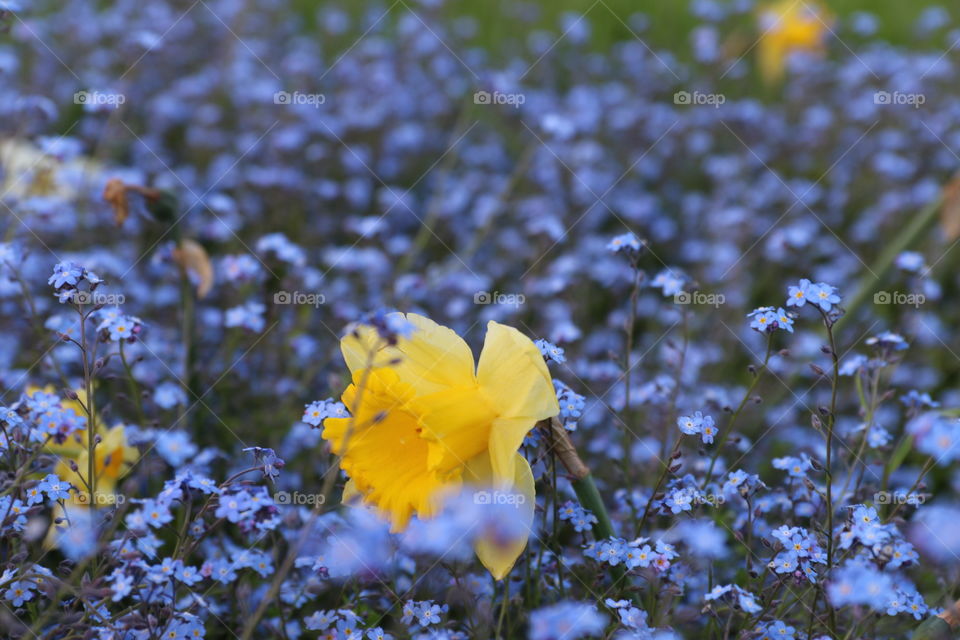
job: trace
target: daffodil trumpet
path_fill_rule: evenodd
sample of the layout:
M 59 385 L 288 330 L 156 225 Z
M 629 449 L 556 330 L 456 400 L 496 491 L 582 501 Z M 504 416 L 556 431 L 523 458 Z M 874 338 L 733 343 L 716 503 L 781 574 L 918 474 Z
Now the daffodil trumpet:
M 524 520 L 526 534 L 508 541 L 476 540 L 475 550 L 482 563 L 498 581 L 507 575 L 525 547 L 532 523 L 535 500 L 534 478 L 528 462 L 519 452 L 524 439 L 539 421 L 558 415 L 559 408 L 552 380 L 538 347 L 516 329 L 494 322 L 488 323 L 484 345 L 477 363 L 468 345 L 453 331 L 417 314 L 395 314 L 390 318 L 411 328 L 409 334 L 385 339 L 376 328 L 366 325 L 353 326 L 341 341 L 341 350 L 353 380 L 341 397 L 351 416 L 325 419 L 323 434 L 349 480 L 344 492 L 346 502 L 353 495 L 388 517 L 395 532 L 403 530 L 413 515 L 424 520 L 439 515 L 445 497 L 464 486 L 514 492 L 523 495 L 525 508 L 517 509 L 517 518 Z

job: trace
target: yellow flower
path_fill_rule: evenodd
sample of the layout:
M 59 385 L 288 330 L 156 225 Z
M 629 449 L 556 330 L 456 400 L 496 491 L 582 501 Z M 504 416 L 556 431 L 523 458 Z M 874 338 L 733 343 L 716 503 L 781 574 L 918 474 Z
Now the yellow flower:
M 139 457 L 138 449 L 127 444 L 124 424 L 119 424 L 109 429 L 99 428 L 101 440 L 95 447 L 95 460 L 96 494 L 93 498 L 95 506 L 106 506 L 112 504 L 112 498 L 118 482 L 129 470 Z M 81 495 L 74 498 L 73 502 L 83 504 L 89 497 L 87 478 L 89 471 L 89 452 L 85 449 L 70 457 L 60 457 L 54 471 L 57 476 L 75 486 Z M 78 472 L 73 472 L 70 464 L 71 460 L 77 464 Z
M 822 50 L 823 40 L 829 29 L 829 18 L 826 11 L 813 2 L 805 0 L 782 0 L 760 9 L 760 28 L 762 32 L 758 45 L 759 62 L 761 74 L 766 81 L 772 83 L 782 79 L 787 57 L 797 51 L 818 52 Z
M 415 327 L 409 338 L 400 337 L 395 345 L 387 345 L 370 326 L 358 326 L 341 341 L 341 349 L 353 381 L 341 397 L 352 417 L 325 419 L 323 436 L 341 458 L 341 466 L 350 479 L 347 493 L 355 492 L 390 518 L 395 532 L 404 529 L 412 514 L 426 519 L 439 513 L 444 494 L 465 484 L 524 494 L 526 507 L 517 511 L 529 527 L 533 519 L 534 483 L 529 464 L 518 451 L 526 435 L 539 420 L 557 415 L 559 408 L 551 378 L 539 349 L 517 330 L 491 321 L 477 365 L 467 344 L 453 331 L 417 314 L 406 314 L 405 319 Z M 479 558 L 498 580 L 507 574 L 526 544 L 526 537 L 507 543 L 479 542 L 476 548 Z
M 97 432 L 101 438 L 95 449 L 95 472 L 97 483 L 94 505 L 101 506 L 110 504 L 118 482 L 139 458 L 139 450 L 127 444 L 124 424 L 119 424 L 107 430 L 101 420 L 97 418 Z M 43 449 L 56 455 L 58 459 L 54 472 L 61 479 L 71 483 L 78 491 L 70 501 L 76 504 L 86 504 L 90 498 L 87 477 L 89 472 L 88 429 L 81 429 L 62 443 L 48 442 Z M 84 390 L 76 390 L 77 400 L 61 399 L 60 406 L 64 409 L 72 409 L 78 416 L 85 416 L 86 394 Z M 32 386 L 27 389 L 28 397 L 39 391 L 39 387 Z M 54 394 L 54 388 L 49 386 L 42 391 Z M 71 461 L 77 464 L 78 472 L 71 469 Z

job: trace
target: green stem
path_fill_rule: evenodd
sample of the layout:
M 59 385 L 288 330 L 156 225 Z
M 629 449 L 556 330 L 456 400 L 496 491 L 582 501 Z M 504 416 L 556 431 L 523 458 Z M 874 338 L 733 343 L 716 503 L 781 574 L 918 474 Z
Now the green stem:
M 826 448 L 825 456 L 827 527 L 827 568 L 833 569 L 834 544 L 833 540 L 834 532 L 834 517 L 832 461 L 832 450 L 836 418 L 836 414 L 839 380 L 839 355 L 836 344 L 834 327 L 824 312 L 824 321 L 828 334 L 830 345 L 832 364 L 831 396 L 830 413 L 827 423 Z M 836 612 L 829 599 L 825 599 L 828 611 L 830 631 L 836 637 Z
M 495 637 L 499 640 L 502 638 L 502 630 L 506 612 L 509 604 L 509 596 L 510 580 L 508 579 L 504 581 L 504 595 L 496 630 Z
M 597 540 L 615 536 L 612 524 L 601 497 L 591 474 L 584 477 L 574 480 L 572 486 L 582 506 L 588 509 L 596 516 L 598 521 L 593 529 Z
M 917 628 L 912 636 L 913 640 L 955 640 L 956 636 L 956 630 L 951 622 L 954 618 L 947 615 L 950 610 L 938 616 L 932 616 L 928 618 Z
M 877 285 L 891 268 L 897 256 L 911 246 L 937 218 L 938 213 L 943 205 L 943 197 L 941 196 L 912 218 L 910 222 L 902 232 L 897 233 L 860 281 L 855 294 L 846 301 L 845 308 L 845 314 L 833 326 L 838 330 L 846 324 L 860 305 L 877 290 Z
M 122 364 L 126 373 L 128 381 L 129 391 L 133 398 L 138 415 L 139 422 L 139 426 L 146 427 L 146 419 L 143 407 L 142 396 L 139 386 L 133 374 L 132 369 L 126 357 L 124 346 L 124 341 L 120 341 L 119 348 L 119 352 Z
M 718 436 L 714 451 L 706 475 L 702 484 L 702 488 L 706 487 L 712 478 L 712 474 L 716 463 L 728 438 L 732 434 L 734 425 L 750 398 L 752 393 L 759 381 L 762 373 L 767 369 L 772 352 L 773 341 L 771 332 L 768 336 L 766 353 L 763 361 L 761 365 L 756 371 L 750 385 L 747 389 L 739 405 L 731 416 L 726 428 L 723 433 Z

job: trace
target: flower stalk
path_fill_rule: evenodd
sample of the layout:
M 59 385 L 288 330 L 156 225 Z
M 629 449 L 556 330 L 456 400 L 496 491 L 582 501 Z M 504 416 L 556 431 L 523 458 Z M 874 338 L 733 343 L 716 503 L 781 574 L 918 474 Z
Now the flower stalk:
M 583 462 L 577 453 L 575 447 L 561 421 L 557 417 L 540 421 L 539 426 L 546 432 L 555 454 L 572 478 L 572 486 L 582 506 L 588 509 L 596 516 L 598 521 L 594 527 L 595 538 L 599 540 L 615 536 L 612 524 L 589 468 Z
M 960 601 L 958 601 L 938 615 L 927 618 L 916 630 L 912 636 L 913 640 L 954 640 L 960 631 Z

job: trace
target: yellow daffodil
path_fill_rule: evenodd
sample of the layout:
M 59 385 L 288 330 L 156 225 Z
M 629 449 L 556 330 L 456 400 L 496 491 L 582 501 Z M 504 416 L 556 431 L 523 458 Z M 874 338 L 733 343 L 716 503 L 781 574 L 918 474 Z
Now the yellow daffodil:
M 139 453 L 136 448 L 128 445 L 124 425 L 119 424 L 107 429 L 98 417 L 96 421 L 100 441 L 95 448 L 96 495 L 93 499 L 95 505 L 110 504 L 118 482 L 139 458 Z M 43 449 L 58 457 L 54 472 L 61 479 L 71 483 L 78 491 L 71 500 L 74 504 L 86 504 L 90 498 L 87 478 L 89 471 L 88 430 L 83 428 L 62 443 L 48 442 Z M 85 416 L 86 394 L 84 390 L 76 390 L 77 399 L 61 399 L 60 406 L 64 409 L 72 409 L 78 416 Z M 28 387 L 27 395 L 32 396 L 40 387 Z M 48 387 L 42 391 L 53 393 L 53 387 Z M 78 470 L 73 472 L 71 462 L 76 464 Z
M 822 50 L 824 38 L 829 29 L 828 24 L 830 20 L 826 11 L 812 0 L 782 0 L 761 8 L 760 15 L 760 25 L 761 35 L 758 45 L 758 52 L 761 75 L 769 83 L 779 81 L 783 75 L 787 58 L 791 53 L 799 51 L 818 52 Z
M 480 358 L 476 365 L 469 346 L 453 331 L 417 314 L 407 314 L 404 319 L 415 328 L 409 337 L 399 337 L 395 344 L 387 344 L 372 327 L 358 326 L 341 341 L 341 349 L 353 381 L 341 397 L 352 417 L 325 419 L 323 436 L 341 458 L 341 466 L 350 479 L 348 489 L 389 517 L 395 532 L 404 529 L 412 514 L 424 519 L 438 514 L 444 494 L 465 484 L 524 494 L 526 508 L 517 510 L 529 528 L 533 519 L 534 483 L 529 464 L 518 451 L 525 437 L 538 421 L 556 415 L 559 409 L 552 381 L 541 353 L 531 340 L 513 328 L 490 321 Z M 475 547 L 480 559 L 497 580 L 505 577 L 526 545 L 527 535 L 520 540 L 496 543 L 482 540 Z
M 124 425 L 119 424 L 109 429 L 98 429 L 102 440 L 95 446 L 95 460 L 96 494 L 94 498 L 96 506 L 113 504 L 112 498 L 119 480 L 123 478 L 140 456 L 137 449 L 128 445 Z M 68 458 L 61 456 L 53 472 L 63 480 L 68 481 L 78 489 L 80 495 L 74 498 L 74 502 L 83 504 L 89 494 L 87 479 L 89 468 L 89 452 L 85 449 Z M 74 472 L 71 467 L 71 461 L 76 463 L 78 471 Z

